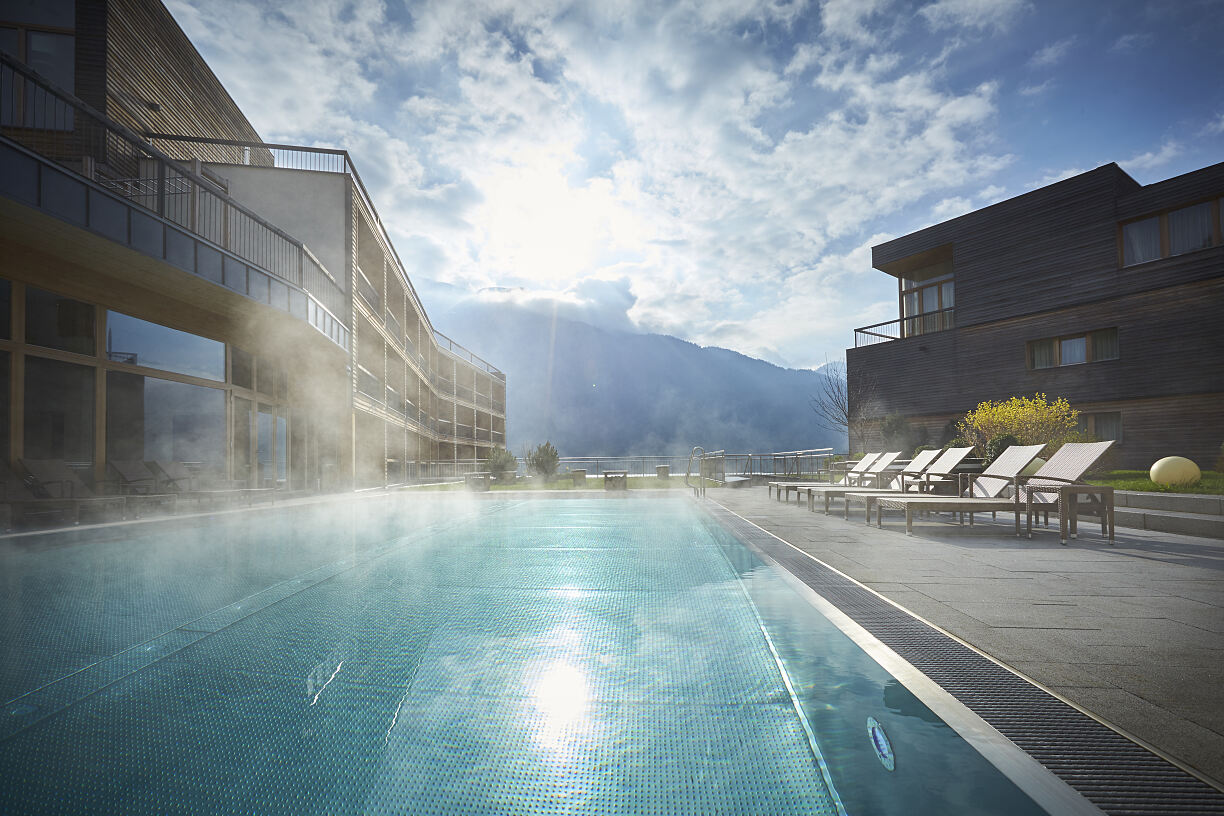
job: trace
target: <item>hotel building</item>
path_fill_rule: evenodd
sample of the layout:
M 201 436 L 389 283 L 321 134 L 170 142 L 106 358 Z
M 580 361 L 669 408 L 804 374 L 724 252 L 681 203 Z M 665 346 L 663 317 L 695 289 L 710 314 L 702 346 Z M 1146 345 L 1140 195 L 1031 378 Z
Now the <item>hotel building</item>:
M 904 416 L 935 444 L 947 435 L 947 425 L 982 402 L 1038 393 L 1065 398 L 1081 413 L 1082 428 L 1097 438 L 1117 440 L 1115 459 L 1119 467 L 1146 468 L 1163 455 L 1186 455 L 1206 470 L 1214 465 L 1224 438 L 1224 346 L 1219 325 L 1224 315 L 1224 163 L 1152 184 L 1141 186 L 1115 164 L 1108 165 L 873 247 L 873 266 L 897 280 L 898 319 L 855 330 L 855 347 L 847 350 L 847 368 L 854 407 L 866 417 Z M 881 443 L 877 433 L 867 447 Z
M 0 388 L 0 455 L 18 474 L 21 459 L 63 459 L 97 483 L 107 482 L 110 460 L 173 460 L 230 484 L 316 489 L 376 487 L 473 470 L 494 445 L 505 445 L 506 377 L 497 369 L 434 329 L 348 152 L 265 144 L 158 0 L 45 0 L 0 3 Z

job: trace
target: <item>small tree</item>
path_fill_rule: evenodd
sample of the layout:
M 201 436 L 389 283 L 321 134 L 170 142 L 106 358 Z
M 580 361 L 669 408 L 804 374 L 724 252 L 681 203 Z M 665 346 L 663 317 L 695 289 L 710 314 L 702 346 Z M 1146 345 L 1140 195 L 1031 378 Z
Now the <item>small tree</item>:
M 1049 402 L 1045 394 L 1038 393 L 1031 397 L 1015 397 L 999 402 L 987 401 L 981 403 L 958 423 L 959 436 L 968 444 L 973 444 L 978 455 L 985 455 L 987 446 L 993 438 L 1008 435 L 1013 436 L 1020 445 L 1046 444 L 1043 454 L 1050 455 L 1065 443 L 1082 439 L 1078 424 L 1079 412 L 1071 408 L 1065 397 Z
M 527 468 L 529 472 L 537 474 L 550 478 L 556 474 L 559 463 L 559 457 L 557 449 L 548 440 L 533 450 L 527 457 Z
M 492 448 L 483 464 L 484 470 L 492 474 L 494 479 L 501 481 L 507 481 L 512 478 L 518 466 L 518 459 L 506 449 L 501 447 Z
M 817 416 L 817 423 L 828 430 L 846 434 L 850 449 L 865 449 L 870 422 L 867 418 L 875 400 L 876 387 L 873 375 L 867 370 L 857 371 L 853 379 L 849 378 L 845 362 L 835 361 L 822 367 L 819 372 L 824 375 L 818 392 L 809 398 L 810 406 Z

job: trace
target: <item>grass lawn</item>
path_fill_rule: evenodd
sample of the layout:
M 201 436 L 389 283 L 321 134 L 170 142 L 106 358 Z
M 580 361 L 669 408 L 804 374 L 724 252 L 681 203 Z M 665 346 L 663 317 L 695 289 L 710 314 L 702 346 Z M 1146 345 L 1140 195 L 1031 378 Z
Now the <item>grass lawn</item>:
M 1224 473 L 1216 471 L 1203 471 L 1201 480 L 1193 486 L 1164 487 L 1151 481 L 1146 470 L 1120 470 L 1090 476 L 1085 480 L 1093 484 L 1113 486 L 1116 490 L 1202 494 L 1224 494 Z

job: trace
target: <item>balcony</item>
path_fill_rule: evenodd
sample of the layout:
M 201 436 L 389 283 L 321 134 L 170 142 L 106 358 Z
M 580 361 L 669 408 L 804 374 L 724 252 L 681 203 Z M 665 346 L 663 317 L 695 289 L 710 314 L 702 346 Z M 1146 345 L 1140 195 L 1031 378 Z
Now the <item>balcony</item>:
M 927 334 L 949 330 L 955 327 L 954 308 L 941 310 L 871 325 L 855 329 L 855 348 L 862 347 Z
M 348 348 L 348 330 L 330 317 L 343 311 L 344 293 L 306 246 L 230 198 L 223 184 L 202 170 L 178 162 L 7 55 L 0 52 L 0 172 L 3 194 L 222 286 L 308 321 L 340 347 Z

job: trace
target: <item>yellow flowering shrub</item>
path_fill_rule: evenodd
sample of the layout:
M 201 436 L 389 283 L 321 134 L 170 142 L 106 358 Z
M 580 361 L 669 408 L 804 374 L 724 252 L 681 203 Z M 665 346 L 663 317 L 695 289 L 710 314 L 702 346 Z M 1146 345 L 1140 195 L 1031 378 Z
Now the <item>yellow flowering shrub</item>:
M 987 444 L 993 438 L 1007 434 L 1014 436 L 1021 445 L 1047 444 L 1043 455 L 1050 455 L 1065 443 L 1080 440 L 1082 435 L 1078 427 L 1079 412 L 1071 407 L 1064 397 L 1050 402 L 1042 392 L 1030 397 L 1015 397 L 999 402 L 987 401 L 981 403 L 956 424 L 960 438 L 969 444 L 974 444 L 976 455 L 983 455 Z

